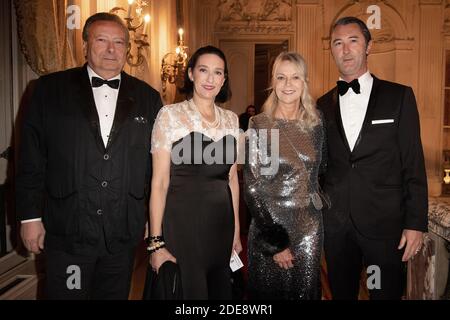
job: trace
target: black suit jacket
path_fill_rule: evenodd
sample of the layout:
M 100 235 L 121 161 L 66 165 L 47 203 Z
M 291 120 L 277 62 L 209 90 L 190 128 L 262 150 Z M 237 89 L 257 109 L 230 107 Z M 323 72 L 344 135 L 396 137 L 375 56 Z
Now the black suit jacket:
M 419 118 L 414 93 L 410 87 L 374 78 L 373 85 L 363 125 L 353 151 L 350 151 L 342 123 L 337 88 L 333 89 L 319 99 L 317 104 L 324 114 L 328 143 L 328 161 L 327 170 L 323 180 L 324 191 L 330 196 L 331 206 L 323 212 L 325 232 L 332 234 L 342 229 L 350 218 L 361 233 L 370 238 L 399 238 L 403 229 L 427 231 L 427 217 L 428 209 L 427 184 L 423 153 L 420 136 Z M 373 124 L 374 120 L 391 120 L 391 123 Z
M 146 217 L 146 210 L 151 172 L 150 141 L 153 123 L 162 104 L 159 93 L 144 82 L 122 72 L 121 81 L 113 124 L 106 148 L 102 141 L 98 116 L 87 70 L 86 66 L 42 76 L 38 81 L 29 107 L 25 113 L 21 137 L 20 150 L 16 181 L 16 207 L 19 220 L 42 218 L 46 229 L 46 247 L 63 249 L 75 253 L 89 253 L 93 251 L 103 232 L 110 251 L 118 251 L 131 246 L 141 239 Z

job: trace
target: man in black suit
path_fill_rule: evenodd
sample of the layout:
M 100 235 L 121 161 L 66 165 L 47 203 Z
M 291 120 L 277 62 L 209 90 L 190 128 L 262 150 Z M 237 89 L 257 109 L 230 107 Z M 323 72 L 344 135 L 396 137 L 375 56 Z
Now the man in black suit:
M 331 51 L 339 70 L 340 78 L 338 85 L 318 100 L 318 106 L 322 110 L 326 125 L 328 144 L 328 168 L 323 180 L 324 190 L 330 197 L 332 205 L 323 212 L 325 233 L 324 247 L 331 290 L 334 299 L 357 299 L 362 268 L 372 266 L 368 270 L 368 287 L 371 299 L 400 299 L 403 293 L 404 281 L 404 263 L 419 252 L 423 239 L 423 232 L 427 232 L 427 184 L 423 153 L 420 136 L 419 117 L 414 95 L 410 87 L 378 79 L 368 71 L 367 60 L 372 44 L 370 32 L 364 22 L 354 17 L 346 17 L 337 21 L 332 28 L 330 38 Z
M 45 248 L 47 297 L 51 299 L 128 299 L 136 245 L 143 237 L 151 171 L 150 140 L 153 123 L 161 104 L 160 94 L 148 85 L 122 71 L 126 58 L 129 35 L 127 28 L 118 16 L 107 13 L 97 13 L 87 20 L 83 30 L 83 46 L 87 62 L 84 66 L 43 76 L 38 80 L 31 104 L 24 119 L 16 183 L 17 211 L 21 224 L 21 235 L 25 246 L 30 252 L 39 253 Z

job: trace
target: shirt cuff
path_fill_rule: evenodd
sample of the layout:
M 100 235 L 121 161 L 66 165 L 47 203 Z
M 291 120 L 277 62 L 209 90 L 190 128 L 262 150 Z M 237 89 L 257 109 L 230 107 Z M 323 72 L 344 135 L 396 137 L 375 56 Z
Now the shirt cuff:
M 22 219 L 21 224 L 37 221 L 42 221 L 42 219 L 40 218 L 36 218 L 32 219 L 23 220 Z

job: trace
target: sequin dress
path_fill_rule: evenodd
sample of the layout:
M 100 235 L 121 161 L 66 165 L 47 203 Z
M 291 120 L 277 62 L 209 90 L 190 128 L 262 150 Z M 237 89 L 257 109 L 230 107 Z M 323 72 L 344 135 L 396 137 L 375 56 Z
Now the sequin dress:
M 163 233 L 167 248 L 175 257 L 180 268 L 184 299 L 231 299 L 230 270 L 229 264 L 231 255 L 234 231 L 234 217 L 231 194 L 229 187 L 229 172 L 237 157 L 237 141 L 239 133 L 238 118 L 234 113 L 216 106 L 216 116 L 219 120 L 216 128 L 207 127 L 192 102 L 185 101 L 180 103 L 162 107 L 157 117 L 152 134 L 152 152 L 162 149 L 171 153 L 170 181 L 166 199 L 163 220 Z
M 249 281 L 249 296 L 253 299 L 280 299 L 289 300 L 321 298 L 320 274 L 320 266 L 323 237 L 323 230 L 321 210 L 323 203 L 318 182 L 318 174 L 321 168 L 324 144 L 324 135 L 322 123 L 318 125 L 308 132 L 302 130 L 297 121 L 277 119 L 272 119 L 263 113 L 253 117 L 250 121 L 246 142 L 246 163 L 244 167 L 245 199 L 252 217 L 248 239 Z M 294 257 L 293 268 L 286 270 L 279 267 L 273 260 L 273 255 L 289 247 Z M 280 150 L 277 158 L 277 146 Z M 276 166 L 276 159 L 280 160 Z

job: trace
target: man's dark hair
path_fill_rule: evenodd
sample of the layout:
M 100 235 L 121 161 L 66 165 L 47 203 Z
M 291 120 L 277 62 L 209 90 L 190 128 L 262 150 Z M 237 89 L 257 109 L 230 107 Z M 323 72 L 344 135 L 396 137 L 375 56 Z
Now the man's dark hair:
M 184 87 L 181 91 L 187 95 L 188 97 L 192 97 L 193 91 L 194 90 L 193 83 L 190 79 L 188 73 L 189 67 L 192 73 L 195 67 L 200 56 L 207 54 L 215 54 L 224 61 L 224 72 L 225 80 L 223 85 L 220 91 L 216 97 L 215 102 L 223 103 L 230 99 L 232 94 L 229 83 L 227 62 L 224 53 L 220 49 L 213 46 L 208 45 L 200 48 L 191 56 L 187 65 L 184 77 Z
M 372 38 L 369 30 L 365 23 L 361 20 L 355 17 L 349 16 L 341 18 L 335 22 L 332 26 L 330 30 L 330 42 L 331 40 L 331 36 L 336 27 L 341 25 L 356 24 L 358 25 L 365 39 L 366 44 L 366 48 L 367 47 Z
M 129 31 L 124 23 L 120 17 L 114 14 L 105 12 L 101 12 L 95 14 L 91 16 L 87 19 L 83 28 L 82 35 L 82 37 L 83 41 L 87 42 L 89 37 L 89 29 L 92 24 L 97 21 L 111 21 L 116 23 L 121 26 L 125 34 L 125 40 L 127 44 L 129 41 Z

